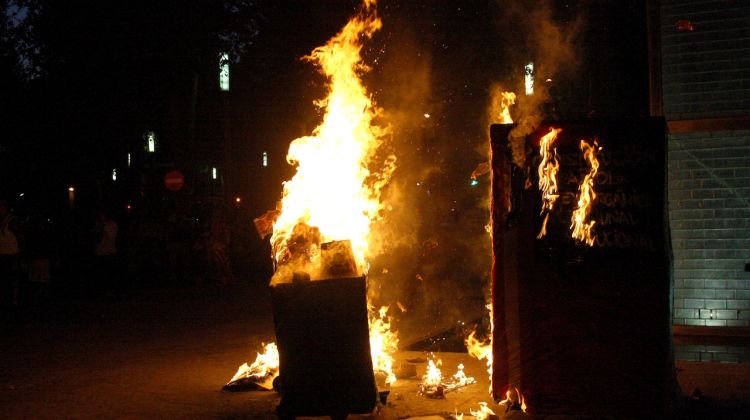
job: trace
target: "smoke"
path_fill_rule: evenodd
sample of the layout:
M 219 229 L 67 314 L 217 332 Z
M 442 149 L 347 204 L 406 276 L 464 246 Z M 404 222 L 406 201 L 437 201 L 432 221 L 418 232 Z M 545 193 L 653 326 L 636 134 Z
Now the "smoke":
M 537 129 L 544 119 L 554 117 L 553 110 L 547 107 L 551 99 L 550 88 L 556 83 L 560 83 L 567 77 L 576 73 L 579 63 L 577 43 L 584 19 L 583 13 L 573 10 L 562 13 L 555 10 L 551 0 L 517 0 L 498 2 L 500 13 L 497 26 L 501 30 L 512 30 L 515 35 L 506 47 L 508 56 L 517 69 L 513 76 L 517 93 L 517 103 L 514 113 L 516 127 L 509 133 L 513 162 L 520 167 L 525 167 L 527 154 L 525 137 Z M 524 66 L 529 63 L 534 63 L 534 81 L 533 94 L 526 96 L 523 82 Z M 572 12 L 574 16 L 566 16 Z
M 370 254 L 376 256 L 371 262 L 368 290 L 370 301 L 394 307 L 397 302 L 407 302 L 415 275 L 420 249 L 419 233 L 421 226 L 420 206 L 417 201 L 420 191 L 419 181 L 435 170 L 434 166 L 420 160 L 420 144 L 424 126 L 426 108 L 430 100 L 432 81 L 430 54 L 421 53 L 413 26 L 401 20 L 399 15 L 391 11 L 381 9 L 385 24 L 383 30 L 371 43 L 366 54 L 366 60 L 374 69 L 367 77 L 366 83 L 371 89 L 382 111 L 379 117 L 389 127 L 390 137 L 384 147 L 396 156 L 396 168 L 390 183 L 383 189 L 381 197 L 387 208 L 380 219 L 374 224 L 370 238 Z
M 478 162 L 489 159 L 488 125 L 498 121 L 499 110 L 487 103 L 493 90 L 511 90 L 517 92 L 517 104 L 511 111 L 517 123 L 514 159 L 520 166 L 525 165 L 525 135 L 532 132 L 549 113 L 550 86 L 564 74 L 574 72 L 577 65 L 574 43 L 579 24 L 578 20 L 568 21 L 555 16 L 549 1 L 513 1 L 510 5 L 479 2 L 462 4 L 458 11 L 450 2 L 380 1 L 378 7 L 383 23 L 383 29 L 364 45 L 364 61 L 372 70 L 364 76 L 364 84 L 381 110 L 377 123 L 388 126 L 389 135 L 382 147 L 383 158 L 392 152 L 397 158 L 391 182 L 383 188 L 381 197 L 387 208 L 372 227 L 369 241 L 371 258 L 368 276 L 369 302 L 407 309 L 403 317 L 415 316 L 422 319 L 420 332 L 439 325 L 449 325 L 457 320 L 470 320 L 484 313 L 482 287 L 488 288 L 491 265 L 491 240 L 485 229 L 489 216 L 489 176 L 479 174 L 476 185 L 469 179 Z M 523 96 L 523 68 L 528 61 L 535 64 L 536 89 L 533 95 Z M 498 15 L 496 20 L 488 19 L 494 13 Z

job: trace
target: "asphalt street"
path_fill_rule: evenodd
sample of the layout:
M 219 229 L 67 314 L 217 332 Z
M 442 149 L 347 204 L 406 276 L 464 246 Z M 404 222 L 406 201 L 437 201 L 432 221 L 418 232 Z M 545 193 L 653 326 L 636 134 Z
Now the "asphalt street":
M 274 392 L 226 392 L 221 389 L 242 362 L 251 362 L 262 343 L 273 339 L 273 324 L 267 288 L 260 284 L 242 283 L 228 286 L 206 285 L 178 289 L 139 291 L 122 297 L 71 301 L 30 312 L 20 321 L 3 325 L 0 349 L 0 418 L 14 419 L 27 418 L 219 418 L 256 419 L 275 418 L 274 411 L 280 397 Z M 430 400 L 415 394 L 425 364 L 417 364 L 417 377 L 398 381 L 392 389 L 387 403 L 373 418 L 404 418 L 435 415 L 444 417 L 478 408 L 478 402 L 487 400 L 488 385 L 484 364 L 463 353 L 442 353 L 443 371 L 452 375 L 458 363 L 465 363 L 467 374 L 476 378 L 478 382 L 448 395 L 442 400 Z M 750 398 L 750 364 L 678 362 L 678 378 L 685 393 L 698 386 L 710 400 L 723 406 L 746 407 Z M 427 356 L 419 352 L 399 352 L 397 362 Z M 402 337 L 404 342 L 415 341 L 414 337 Z

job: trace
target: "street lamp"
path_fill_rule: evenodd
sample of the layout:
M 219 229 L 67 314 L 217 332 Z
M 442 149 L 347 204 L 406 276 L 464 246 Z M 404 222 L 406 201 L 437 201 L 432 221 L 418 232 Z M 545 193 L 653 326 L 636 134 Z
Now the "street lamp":
M 221 53 L 219 60 L 219 86 L 222 91 L 229 91 L 229 57 L 227 53 Z
M 146 150 L 150 153 L 154 153 L 156 148 L 156 134 L 152 131 L 147 131 L 144 135 L 145 138 L 147 143 L 146 148 Z

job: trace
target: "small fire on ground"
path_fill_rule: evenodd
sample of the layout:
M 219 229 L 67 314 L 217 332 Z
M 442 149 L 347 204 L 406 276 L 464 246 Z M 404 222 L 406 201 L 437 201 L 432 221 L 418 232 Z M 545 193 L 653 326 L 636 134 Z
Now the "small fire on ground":
M 462 387 L 476 383 L 475 378 L 466 375 L 464 371 L 464 364 L 458 364 L 456 373 L 449 377 L 444 377 L 440 368 L 443 360 L 433 355 L 428 362 L 426 370 L 418 390 L 418 394 L 430 398 L 445 398 L 445 394 L 456 390 Z

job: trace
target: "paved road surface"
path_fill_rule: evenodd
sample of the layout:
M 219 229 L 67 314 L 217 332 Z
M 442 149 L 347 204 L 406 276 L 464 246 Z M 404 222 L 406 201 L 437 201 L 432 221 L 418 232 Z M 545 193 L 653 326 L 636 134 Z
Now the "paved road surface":
M 241 284 L 229 286 L 204 286 L 175 290 L 140 291 L 118 300 L 106 298 L 66 303 L 37 313 L 20 323 L 2 326 L 2 341 L 0 345 L 0 418 L 259 418 L 272 418 L 279 397 L 273 392 L 226 393 L 220 389 L 242 362 L 251 361 L 261 342 L 274 339 L 271 312 L 266 289 L 262 285 Z M 475 376 L 479 383 L 452 394 L 445 400 L 435 401 L 415 396 L 417 379 L 399 381 L 392 390 L 388 406 L 382 409 L 379 418 L 403 418 L 411 416 L 447 415 L 455 410 L 466 413 L 486 398 L 487 382 L 483 363 L 472 360 L 466 354 L 445 353 L 443 371 L 453 373 L 458 362 L 465 362 L 467 374 Z M 698 385 L 709 396 L 747 405 L 750 400 L 750 365 L 680 363 L 680 380 L 688 391 Z M 401 359 L 420 355 L 405 352 L 398 355 Z

